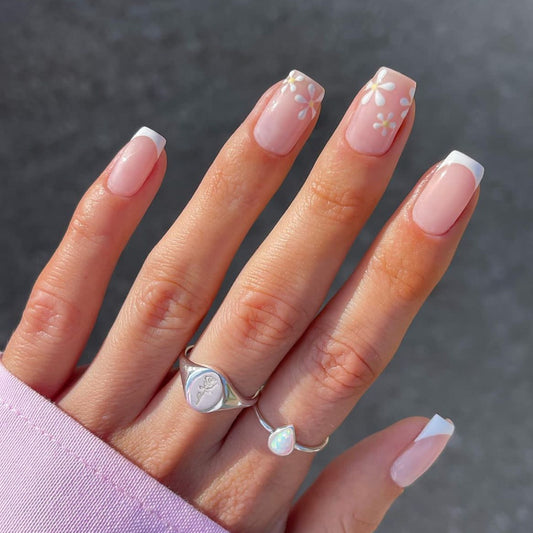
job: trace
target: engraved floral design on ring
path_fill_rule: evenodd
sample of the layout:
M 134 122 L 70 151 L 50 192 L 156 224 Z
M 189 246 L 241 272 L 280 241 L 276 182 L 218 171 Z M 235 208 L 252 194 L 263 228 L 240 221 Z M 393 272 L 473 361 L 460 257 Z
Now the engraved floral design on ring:
M 190 345 L 178 356 L 179 371 L 187 403 L 198 412 L 209 413 L 220 410 L 249 407 L 255 404 L 263 386 L 251 397 L 242 396 L 223 373 L 214 368 L 190 361 L 189 355 L 195 345 Z
M 208 411 L 214 408 L 223 398 L 224 391 L 222 383 L 219 376 L 214 371 L 206 370 L 207 371 L 196 374 L 189 382 L 186 390 L 187 402 L 197 410 L 202 411 Z

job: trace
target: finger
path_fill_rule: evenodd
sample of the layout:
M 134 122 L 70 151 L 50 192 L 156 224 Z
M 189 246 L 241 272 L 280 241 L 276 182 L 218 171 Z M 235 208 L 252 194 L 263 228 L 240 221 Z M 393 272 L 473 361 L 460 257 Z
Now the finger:
M 64 385 L 61 394 L 66 394 L 70 391 L 89 368 L 90 364 L 84 364 L 76 367 L 67 381 Z M 167 375 L 162 382 L 162 386 L 169 382 L 176 374 L 179 370 L 176 368 L 171 368 Z
M 294 423 L 298 442 L 311 446 L 324 440 L 343 420 L 393 356 L 413 318 L 449 265 L 477 201 L 479 183 L 483 170 L 479 163 L 454 151 L 444 162 L 429 173 L 388 222 L 348 281 L 321 312 L 269 382 L 260 401 L 265 419 L 275 427 Z M 248 425 L 242 428 L 243 433 L 252 431 L 258 422 L 248 415 Z M 293 461 L 306 462 L 305 454 L 294 454 Z
M 225 145 L 206 174 L 195 194 L 175 223 L 148 256 L 107 338 L 89 370 L 69 394 L 61 400 L 61 405 L 94 431 L 103 435 L 105 429 L 98 426 L 111 401 L 117 406 L 112 415 L 106 418 L 106 427 L 114 428 L 135 418 L 153 396 L 179 353 L 190 340 L 211 305 L 236 251 L 254 221 L 282 182 L 316 122 L 323 90 L 315 81 L 293 70 L 287 80 L 272 87 Z M 313 88 L 314 100 L 305 104 L 295 102 L 291 86 L 295 78 L 297 83 Z M 305 114 L 298 118 L 298 113 L 304 110 Z M 94 400 L 86 403 L 88 395 Z
M 292 533 L 324 533 L 344 531 L 356 533 L 369 533 L 376 530 L 391 505 L 402 492 L 403 488 L 411 484 L 432 466 L 444 449 L 454 431 L 454 425 L 436 414 L 430 421 L 421 417 L 405 419 L 365 439 L 340 456 L 324 470 L 318 479 L 297 502 L 289 516 L 286 531 Z
M 409 485 L 427 469 L 443 449 L 453 429 L 451 421 L 445 421 L 437 415 L 424 430 L 427 419 L 419 417 L 404 420 L 362 441 L 330 465 L 316 483 L 291 510 L 291 503 L 308 470 L 307 466 L 288 457 L 276 458 L 264 446 L 258 445 L 253 431 L 237 436 L 236 431 L 229 434 L 227 447 L 209 465 L 209 484 L 196 468 L 190 473 L 186 467 L 181 469 L 180 475 L 166 478 L 162 482 L 186 497 L 205 513 L 213 517 L 230 531 L 285 531 L 288 519 L 288 531 L 299 530 L 316 522 L 317 528 L 309 531 L 323 531 L 319 528 L 327 521 L 339 525 L 337 518 L 344 518 L 349 511 L 363 522 L 374 524 L 381 518 L 387 507 L 401 492 L 402 487 Z M 334 508 L 335 514 L 326 512 L 328 505 Z M 331 483 L 331 499 L 325 494 Z M 251 408 L 244 412 L 255 417 Z M 310 513 L 309 523 L 305 519 L 305 513 Z M 299 453 L 310 458 L 314 455 Z M 316 502 L 323 498 L 323 505 Z M 324 531 L 339 531 L 335 528 Z M 349 528 L 340 531 L 355 531 Z
M 358 95 L 320 156 L 302 189 L 274 229 L 241 272 L 218 311 L 196 344 L 191 358 L 196 362 L 221 369 L 231 380 L 236 389 L 246 396 L 251 396 L 265 381 L 308 325 L 319 308 L 349 248 L 385 190 L 409 135 L 414 119 L 414 113 L 409 114 L 404 127 L 400 129 L 400 121 L 386 131 L 388 137 L 382 135 L 382 128 L 376 133 L 375 146 L 365 146 L 367 151 L 373 148 L 373 155 L 363 154 L 353 149 L 350 143 L 361 138 L 361 128 L 369 138 L 375 131 L 371 123 L 381 108 L 373 102 L 364 104 L 366 96 L 375 94 L 371 88 Z M 375 75 L 387 88 L 389 105 L 384 107 L 390 115 L 402 113 L 401 96 L 410 94 L 415 82 L 402 74 L 383 68 Z M 223 437 L 238 411 L 220 413 L 217 425 L 210 420 L 209 425 L 215 439 Z M 167 395 L 168 402 L 174 401 L 173 395 Z M 205 444 L 213 441 L 206 437 Z M 369 123 L 368 112 L 373 117 Z
M 20 321 L 5 350 L 3 361 L 8 370 L 43 395 L 53 397 L 66 382 L 83 350 L 93 327 L 112 273 L 120 254 L 154 197 L 162 181 L 166 166 L 166 156 L 162 151 L 166 139 L 148 128 L 141 128 L 128 144 L 121 150 L 102 174 L 92 185 L 78 204 L 65 235 L 52 257 L 36 281 Z
M 80 365 L 74 368 L 68 380 L 64 384 L 62 389 L 62 393 L 71 389 L 83 375 L 86 371 L 90 364 L 86 364 L 84 365 Z

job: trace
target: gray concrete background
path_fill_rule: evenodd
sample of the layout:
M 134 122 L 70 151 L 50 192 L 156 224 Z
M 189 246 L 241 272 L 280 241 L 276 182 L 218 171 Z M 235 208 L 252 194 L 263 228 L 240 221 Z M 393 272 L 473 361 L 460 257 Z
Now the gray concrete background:
M 254 226 L 228 274 L 221 297 L 251 253 L 285 209 L 358 88 L 383 64 L 403 71 L 418 81 L 416 126 L 393 180 L 377 211 L 351 251 L 332 289 L 332 294 L 347 277 L 378 230 L 427 167 L 456 147 L 485 163 L 486 175 L 478 208 L 451 267 L 415 321 L 393 362 L 316 460 L 312 477 L 335 455 L 364 436 L 410 414 L 432 415 L 435 410 L 456 420 L 457 433 L 439 464 L 395 502 L 380 531 L 400 533 L 470 533 L 531 532 L 533 520 L 533 435 L 531 363 L 533 289 L 529 273 L 533 257 L 531 232 L 533 89 L 532 2 L 488 0 L 280 1 L 100 1 L 0 1 L 0 142 L 1 180 L 0 345 L 4 345 L 16 324 L 32 284 L 56 245 L 81 194 L 120 146 L 140 125 L 148 124 L 168 138 L 169 171 L 160 192 L 124 254 L 114 276 L 84 361 L 93 357 L 145 256 L 186 203 L 218 149 L 267 87 L 295 66 L 324 84 L 328 92 L 319 124 L 282 188 Z

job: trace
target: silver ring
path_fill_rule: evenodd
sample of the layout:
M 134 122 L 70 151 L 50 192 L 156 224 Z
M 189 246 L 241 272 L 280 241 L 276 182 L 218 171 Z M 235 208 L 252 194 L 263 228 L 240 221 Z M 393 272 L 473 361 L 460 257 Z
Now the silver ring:
M 270 434 L 268 438 L 268 447 L 270 451 L 276 455 L 282 456 L 286 456 L 290 454 L 295 450 L 308 453 L 315 453 L 323 449 L 329 443 L 329 436 L 320 444 L 316 446 L 306 446 L 296 442 L 295 430 L 293 425 L 288 425 L 277 428 L 273 428 L 265 419 L 258 406 L 254 404 L 254 410 L 260 423 Z
M 221 410 L 249 407 L 255 404 L 263 386 L 251 397 L 247 398 L 239 394 L 224 374 L 216 369 L 193 362 L 189 359 L 189 354 L 195 345 L 189 345 L 178 359 L 180 374 L 187 402 L 194 410 L 204 413 L 208 413 Z

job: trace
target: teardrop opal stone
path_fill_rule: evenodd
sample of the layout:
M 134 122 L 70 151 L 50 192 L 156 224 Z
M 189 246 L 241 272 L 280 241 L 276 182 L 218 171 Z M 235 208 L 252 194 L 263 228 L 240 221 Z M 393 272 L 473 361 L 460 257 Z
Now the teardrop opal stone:
M 290 425 L 288 426 L 280 427 L 270 434 L 268 441 L 268 448 L 275 454 L 281 456 L 289 455 L 294 449 L 295 441 L 296 443 L 294 425 Z

